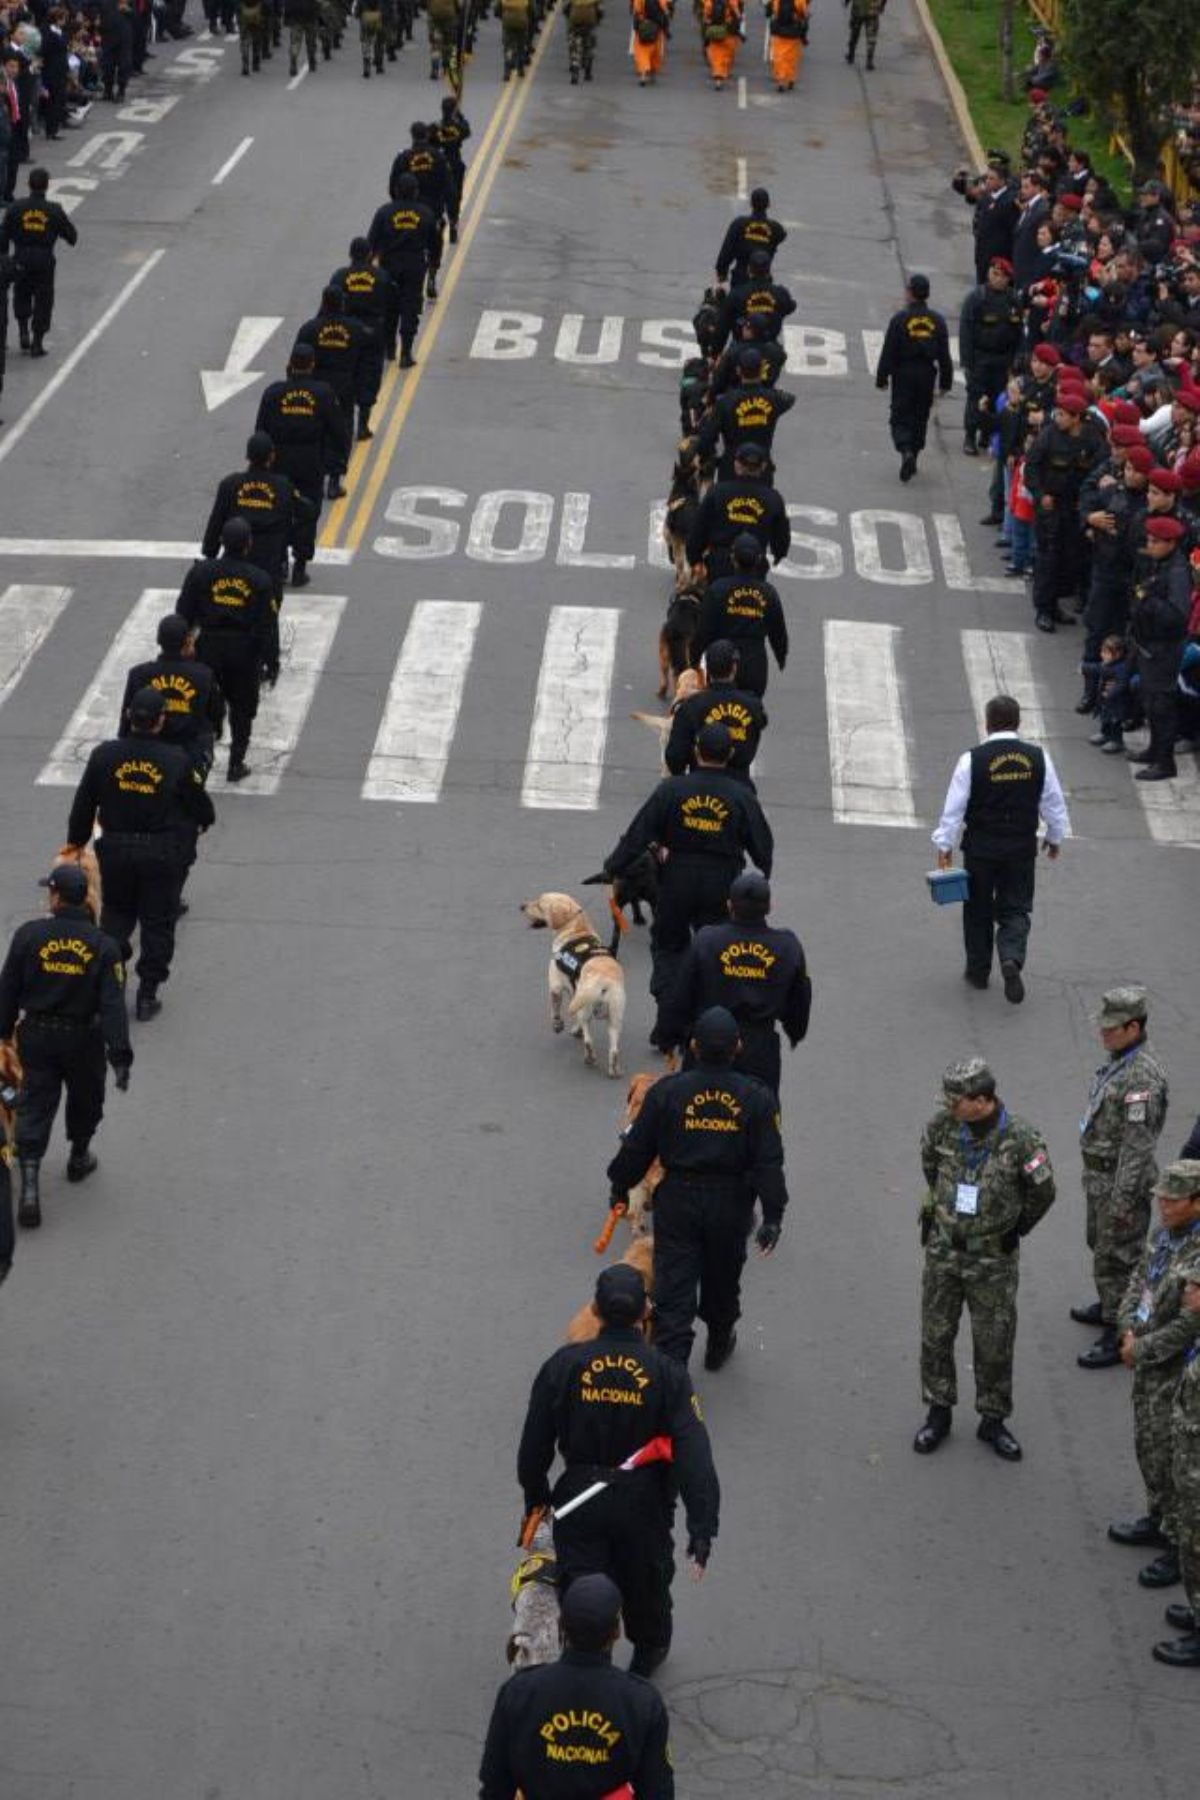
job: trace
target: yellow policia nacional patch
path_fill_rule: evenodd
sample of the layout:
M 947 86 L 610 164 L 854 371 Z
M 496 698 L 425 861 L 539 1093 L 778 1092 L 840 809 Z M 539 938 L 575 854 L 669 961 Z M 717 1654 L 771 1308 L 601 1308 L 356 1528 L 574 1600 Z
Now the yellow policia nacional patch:
M 85 942 L 77 938 L 52 938 L 38 948 L 38 960 L 43 972 L 73 976 L 81 976 L 86 970 L 86 966 L 94 958 L 94 953 Z M 75 957 L 76 961 L 63 959 Z

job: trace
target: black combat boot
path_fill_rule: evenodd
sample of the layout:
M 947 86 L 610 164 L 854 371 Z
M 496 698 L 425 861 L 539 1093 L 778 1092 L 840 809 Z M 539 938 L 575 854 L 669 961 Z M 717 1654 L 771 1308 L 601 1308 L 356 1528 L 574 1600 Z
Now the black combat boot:
M 40 1228 L 42 1221 L 39 1185 L 40 1159 L 23 1157 L 18 1160 L 21 1179 L 21 1189 L 17 1217 L 18 1223 L 25 1231 Z
M 1137 1580 L 1141 1586 L 1148 1588 L 1158 1588 L 1167 1587 L 1177 1584 L 1182 1578 L 1178 1554 L 1175 1546 L 1169 1544 L 1158 1557 L 1139 1571 Z
M 1152 1653 L 1156 1660 L 1173 1666 L 1200 1667 L 1200 1631 L 1193 1631 L 1187 1636 L 1176 1640 L 1159 1642 L 1153 1646 Z
M 135 1018 L 141 1022 L 149 1022 L 162 1010 L 162 1003 L 158 996 L 156 983 L 143 981 L 138 987 L 135 1003 Z
M 310 585 L 311 579 L 307 572 L 307 563 L 298 558 L 293 561 L 291 576 L 291 586 L 298 588 Z
M 1021 1446 L 1007 1427 L 1004 1419 L 991 1415 L 985 1415 L 981 1418 L 977 1431 L 977 1436 L 980 1441 L 990 1444 L 994 1452 L 1004 1460 L 1013 1461 L 1020 1460 L 1022 1456 Z
M 930 1405 L 926 1420 L 914 1437 L 913 1448 L 918 1454 L 927 1455 L 934 1453 L 950 1432 L 952 1416 L 951 1407 L 935 1403 Z
M 704 1367 L 713 1373 L 722 1368 L 734 1352 L 737 1342 L 737 1332 L 732 1328 L 725 1332 L 709 1331 L 704 1359 Z
M 1092 1346 L 1089 1351 L 1078 1356 L 1076 1361 L 1080 1367 L 1088 1369 L 1106 1369 L 1120 1364 L 1120 1358 L 1116 1328 L 1110 1325 L 1105 1327 L 1101 1335 Z
M 227 771 L 227 781 L 232 784 L 236 784 L 249 776 L 252 772 L 251 768 L 244 759 L 244 752 L 231 750 L 230 758 Z
M 21 351 L 25 352 L 29 351 L 31 342 L 28 322 L 24 321 L 18 321 L 19 343 Z
M 1161 1519 L 1151 1512 L 1131 1520 L 1116 1521 L 1109 1525 L 1107 1533 L 1110 1540 L 1116 1543 L 1133 1547 L 1167 1548 L 1169 1543 L 1161 1528 Z
M 74 1183 L 81 1182 L 98 1168 L 98 1159 L 91 1151 L 87 1142 L 72 1144 L 66 1171 L 67 1181 Z
M 1101 1305 L 1100 1301 L 1096 1300 L 1083 1307 L 1071 1307 L 1069 1313 L 1071 1319 L 1082 1324 L 1095 1327 L 1102 1326 L 1103 1322 Z
M 635 1645 L 629 1666 L 629 1672 L 648 1680 L 669 1656 L 669 1645 Z
M 29 354 L 33 357 L 44 357 L 48 354 L 44 346 L 42 334 L 36 332 L 32 337 Z

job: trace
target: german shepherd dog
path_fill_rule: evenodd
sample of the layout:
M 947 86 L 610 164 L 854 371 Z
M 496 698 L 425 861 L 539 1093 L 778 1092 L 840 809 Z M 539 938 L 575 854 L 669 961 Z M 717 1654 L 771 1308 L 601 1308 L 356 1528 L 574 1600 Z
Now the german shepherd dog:
M 687 540 L 695 521 L 700 502 L 712 480 L 712 464 L 699 457 L 697 441 L 694 437 L 685 437 L 679 441 L 666 506 L 663 534 L 675 570 L 674 591 L 677 596 L 689 587 L 690 571 L 686 550 Z

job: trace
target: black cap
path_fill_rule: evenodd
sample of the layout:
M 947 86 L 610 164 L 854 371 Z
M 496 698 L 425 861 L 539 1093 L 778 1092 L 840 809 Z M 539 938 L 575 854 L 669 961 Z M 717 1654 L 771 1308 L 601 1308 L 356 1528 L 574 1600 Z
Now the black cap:
M 770 204 L 769 192 L 765 188 L 757 187 L 750 193 L 750 205 L 755 210 L 766 210 Z
M 170 654 L 177 654 L 182 648 L 191 633 L 192 628 L 186 620 L 176 613 L 171 613 L 161 618 L 157 630 L 157 642 L 160 649 Z
M 929 279 L 925 274 L 915 273 L 909 277 L 908 284 L 909 291 L 917 298 L 924 299 L 930 295 L 930 284 Z
M 718 722 L 711 722 L 704 725 L 697 734 L 696 745 L 698 753 L 706 762 L 722 764 L 727 762 L 732 750 L 732 740 L 728 727 Z
M 732 675 L 738 660 L 737 648 L 731 640 L 719 639 L 708 646 L 704 654 L 705 665 L 710 676 L 723 680 Z
M 746 442 L 737 446 L 734 452 L 735 461 L 739 461 L 749 466 L 763 466 L 768 460 L 766 450 L 760 445 L 753 442 Z
M 560 1601 L 560 1617 L 565 1634 L 578 1648 L 601 1648 L 606 1644 L 619 1620 L 621 1609 L 621 1595 L 616 1585 L 608 1576 L 601 1573 L 591 1573 L 574 1577 Z
M 252 463 L 266 462 L 274 450 L 275 446 L 270 434 L 265 431 L 255 430 L 247 440 L 246 449 L 247 460 Z
M 739 1029 L 733 1014 L 723 1007 L 715 1006 L 705 1010 L 696 1021 L 693 1031 L 693 1035 L 700 1054 L 719 1058 L 731 1056 L 739 1037 Z
M 297 367 L 310 368 L 315 365 L 315 350 L 312 344 L 306 341 L 298 341 L 293 345 L 290 355 L 290 364 Z
M 221 530 L 221 541 L 223 549 L 228 553 L 236 556 L 242 554 L 250 545 L 252 538 L 251 528 L 245 519 L 235 515 L 226 521 Z
M 731 552 L 734 562 L 740 565 L 750 565 L 758 562 L 762 555 L 762 547 L 757 539 L 751 533 L 742 533 L 734 541 L 731 547 Z
M 419 185 L 416 176 L 407 171 L 405 171 L 397 177 L 395 184 L 395 197 L 399 199 L 411 199 L 419 193 Z
M 162 717 L 165 709 L 165 703 L 162 693 L 151 687 L 143 687 L 136 692 L 132 698 L 129 709 L 131 718 L 139 723 L 153 724 Z
M 603 1270 L 597 1280 L 595 1292 L 595 1307 L 605 1321 L 631 1323 L 640 1320 L 644 1311 L 647 1295 L 644 1278 L 638 1269 L 627 1263 L 617 1263 Z
M 745 871 L 737 877 L 731 885 L 728 898 L 737 914 L 751 917 L 765 917 L 771 907 L 771 886 L 766 877 L 756 871 Z
M 738 354 L 737 365 L 741 372 L 752 372 L 756 375 L 761 371 L 762 359 L 760 352 L 748 346 L 741 349 Z
M 38 885 L 58 895 L 69 904 L 80 904 L 86 900 L 88 888 L 87 878 L 79 863 L 60 863 L 54 867 L 48 876 L 40 880 Z

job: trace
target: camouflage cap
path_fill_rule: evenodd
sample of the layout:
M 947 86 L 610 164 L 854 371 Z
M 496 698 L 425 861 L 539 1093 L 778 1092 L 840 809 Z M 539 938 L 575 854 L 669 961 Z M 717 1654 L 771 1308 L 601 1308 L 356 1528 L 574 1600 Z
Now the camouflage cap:
M 1188 1158 L 1171 1162 L 1161 1172 L 1153 1190 L 1157 1196 L 1175 1199 L 1188 1199 L 1200 1196 L 1200 1159 Z
M 1134 1022 L 1144 1022 L 1147 1017 L 1147 993 L 1144 987 L 1137 985 L 1124 985 L 1107 990 L 1102 996 L 1098 1022 L 1103 1027 L 1119 1026 Z
M 982 1057 L 974 1056 L 954 1062 L 945 1070 L 942 1080 L 943 1091 L 949 1101 L 989 1095 L 995 1090 L 995 1078 L 989 1066 Z

